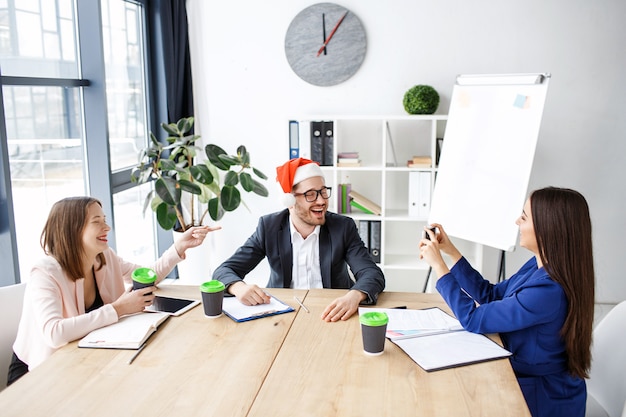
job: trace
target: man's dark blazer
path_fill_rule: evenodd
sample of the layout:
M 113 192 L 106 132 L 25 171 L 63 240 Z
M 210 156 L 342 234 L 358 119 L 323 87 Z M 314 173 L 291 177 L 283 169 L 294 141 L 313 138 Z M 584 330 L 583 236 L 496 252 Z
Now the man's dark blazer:
M 383 273 L 373 260 L 359 235 L 353 219 L 333 213 L 327 212 L 325 224 L 321 226 L 319 237 L 319 253 L 323 288 L 348 289 L 356 289 L 368 294 L 365 303 L 375 304 L 380 293 L 385 289 L 385 279 Z M 262 216 L 254 233 L 234 254 L 215 270 L 213 277 L 228 286 L 237 281 L 243 280 L 266 256 L 271 270 L 267 288 L 290 288 L 292 279 L 292 268 L 293 260 L 289 221 L 289 209 L 279 212 Z M 355 278 L 353 281 L 348 272 L 348 264 Z

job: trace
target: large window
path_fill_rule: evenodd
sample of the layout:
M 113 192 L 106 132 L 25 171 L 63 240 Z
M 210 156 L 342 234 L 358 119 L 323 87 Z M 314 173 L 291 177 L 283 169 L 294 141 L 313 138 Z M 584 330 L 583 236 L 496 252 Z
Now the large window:
M 120 255 L 135 262 L 149 262 L 155 258 L 155 244 L 153 216 L 144 217 L 142 211 L 143 198 L 149 190 L 149 185 L 134 188 L 114 186 L 111 181 L 116 175 L 125 182 L 138 159 L 138 151 L 146 145 L 149 124 L 147 100 L 145 13 L 143 2 L 123 0 L 101 0 L 99 6 L 97 0 L 0 0 L 0 64 L 4 115 L 0 167 L 11 176 L 0 185 L 0 201 L 5 193 L 13 212 L 13 230 L 0 227 L 1 245 L 11 241 L 17 250 L 20 280 L 27 282 L 31 263 L 44 254 L 38 242 L 51 205 L 63 197 L 88 194 L 102 200 L 114 234 L 109 240 Z M 0 278 L 0 285 L 11 283 L 5 279 Z
M 103 48 L 106 78 L 107 112 L 111 170 L 131 179 L 129 170 L 137 164 L 140 150 L 146 146 L 148 132 L 146 80 L 146 67 L 144 11 L 140 4 L 121 0 L 103 0 L 102 17 L 103 39 Z M 152 185 L 146 185 L 114 193 L 113 201 L 117 252 L 126 259 L 145 264 L 155 260 L 155 245 L 154 218 L 149 210 L 145 218 L 142 212 L 143 202 Z

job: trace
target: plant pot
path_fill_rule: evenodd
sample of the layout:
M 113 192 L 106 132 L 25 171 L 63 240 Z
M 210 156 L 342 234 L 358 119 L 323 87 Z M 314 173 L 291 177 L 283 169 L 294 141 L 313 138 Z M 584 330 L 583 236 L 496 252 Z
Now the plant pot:
M 177 264 L 178 276 L 178 283 L 185 285 L 198 285 L 211 280 L 214 264 L 215 252 L 213 249 L 215 245 L 213 233 L 208 233 L 203 243 L 197 247 L 187 249 L 185 259 Z M 173 231 L 174 242 L 182 236 L 181 232 Z

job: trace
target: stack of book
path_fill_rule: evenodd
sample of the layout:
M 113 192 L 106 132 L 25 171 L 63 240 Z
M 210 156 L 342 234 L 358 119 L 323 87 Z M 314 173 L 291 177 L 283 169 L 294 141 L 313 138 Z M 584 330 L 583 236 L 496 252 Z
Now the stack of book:
M 428 168 L 432 167 L 432 158 L 429 156 L 413 156 L 413 158 L 412 159 L 407 161 L 407 167 L 412 168 Z
M 359 153 L 352 151 L 350 152 L 342 152 L 338 153 L 337 166 L 340 167 L 361 167 L 361 161 L 359 158 Z
M 354 208 L 355 208 L 367 214 L 381 215 L 382 211 L 380 206 L 354 190 L 350 190 L 349 194 L 348 194 L 351 199 L 350 204 Z

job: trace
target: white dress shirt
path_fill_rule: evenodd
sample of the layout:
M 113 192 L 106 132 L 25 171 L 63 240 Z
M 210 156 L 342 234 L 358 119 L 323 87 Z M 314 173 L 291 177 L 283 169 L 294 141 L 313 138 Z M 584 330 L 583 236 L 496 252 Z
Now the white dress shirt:
M 320 225 L 316 226 L 314 230 L 305 240 L 297 230 L 290 219 L 290 231 L 292 244 L 293 262 L 291 287 L 295 289 L 300 289 L 323 288 L 319 256 L 319 241 Z

